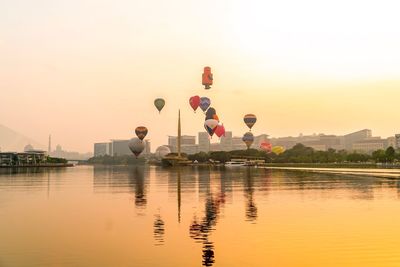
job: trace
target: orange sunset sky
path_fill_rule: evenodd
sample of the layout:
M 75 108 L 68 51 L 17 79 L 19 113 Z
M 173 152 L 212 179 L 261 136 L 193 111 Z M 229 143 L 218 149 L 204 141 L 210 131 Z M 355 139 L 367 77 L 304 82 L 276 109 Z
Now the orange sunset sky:
M 135 126 L 143 125 L 148 128 L 153 150 L 158 146 L 167 142 L 167 136 L 176 134 L 176 120 L 179 107 L 182 112 L 183 134 L 196 134 L 203 129 L 204 117 L 200 111 L 194 114 L 188 103 L 189 97 L 196 95 L 209 97 L 226 129 L 240 136 L 247 130 L 242 118 L 245 113 L 255 113 L 259 120 L 252 130 L 255 134 L 266 133 L 274 137 L 315 133 L 342 134 L 365 128 L 372 129 L 374 135 L 385 137 L 400 133 L 398 109 L 400 94 L 400 3 L 396 1 L 367 1 L 349 0 L 343 1 L 293 0 L 271 1 L 194 1 L 182 0 L 160 1 L 40 0 L 36 1 L 2 0 L 0 6 L 0 123 L 32 138 L 46 146 L 49 133 L 53 135 L 53 145 L 61 144 L 65 150 L 85 152 L 92 151 L 94 142 L 133 137 Z M 211 65 L 215 80 L 211 90 L 206 91 L 201 84 L 202 68 Z M 163 97 L 168 102 L 160 115 L 153 106 L 153 99 Z

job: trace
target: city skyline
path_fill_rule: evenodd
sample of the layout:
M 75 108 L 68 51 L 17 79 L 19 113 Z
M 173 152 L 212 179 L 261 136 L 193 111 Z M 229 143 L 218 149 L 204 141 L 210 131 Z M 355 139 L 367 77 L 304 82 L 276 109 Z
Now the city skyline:
M 244 133 L 246 128 L 242 120 L 243 114 L 254 113 L 259 118 L 253 132 L 267 132 L 273 136 L 296 135 L 300 133 L 327 132 L 339 134 L 370 126 L 379 136 L 390 136 L 400 131 L 395 110 L 400 94 L 400 53 L 398 49 L 400 42 L 400 19 L 397 13 L 400 4 L 392 1 L 384 1 L 379 5 L 352 0 L 324 7 L 320 1 L 255 1 L 250 5 L 242 1 L 204 1 L 203 6 L 213 6 L 206 12 L 193 2 L 180 0 L 164 2 L 121 1 L 117 6 L 114 1 L 44 1 L 39 4 L 31 2 L 7 1 L 0 2 L 0 86 L 2 90 L 0 109 L 0 123 L 25 134 L 42 144 L 47 144 L 48 133 L 58 137 L 69 150 L 84 152 L 90 151 L 93 141 L 106 140 L 109 136 L 132 137 L 135 126 L 144 125 L 150 130 L 148 136 L 155 146 L 161 145 L 165 136 L 175 134 L 177 110 L 182 109 L 182 130 L 190 135 L 202 130 L 204 119 L 200 112 L 193 114 L 188 103 L 189 97 L 196 95 L 209 97 L 226 129 L 238 133 Z M 214 84 L 210 90 L 204 90 L 201 84 L 201 74 L 204 66 L 210 66 L 214 74 Z M 159 115 L 152 103 L 158 97 L 166 99 L 165 109 Z
M 297 144 L 302 144 L 315 150 L 320 151 L 325 151 L 332 149 L 338 151 L 342 150 L 359 152 L 360 153 L 369 153 L 381 149 L 386 149 L 391 146 L 396 149 L 400 149 L 400 134 L 396 134 L 387 138 L 383 138 L 379 136 L 374 136 L 371 129 L 363 129 L 355 132 L 347 133 L 343 135 L 335 135 L 322 133 L 309 135 L 300 134 L 297 136 L 271 137 L 267 134 L 254 135 L 254 141 L 249 148 L 261 150 L 261 143 L 267 142 L 274 146 L 281 146 L 285 149 L 291 149 Z M 181 137 L 181 152 L 188 154 L 195 154 L 199 152 L 244 150 L 247 148 L 243 141 L 241 136 L 234 136 L 231 131 L 227 131 L 221 138 L 215 138 L 213 143 L 207 132 L 198 132 L 197 136 L 183 134 Z M 106 142 L 94 143 L 93 150 L 94 156 L 111 155 L 132 155 L 128 148 L 129 139 L 124 140 L 120 139 L 111 139 L 111 142 Z M 177 153 L 178 136 L 168 136 L 168 141 L 161 146 L 155 147 L 151 151 L 150 140 L 145 139 L 146 147 L 144 155 L 148 156 L 162 147 L 168 147 L 171 152 Z M 124 145 L 115 146 L 116 142 Z

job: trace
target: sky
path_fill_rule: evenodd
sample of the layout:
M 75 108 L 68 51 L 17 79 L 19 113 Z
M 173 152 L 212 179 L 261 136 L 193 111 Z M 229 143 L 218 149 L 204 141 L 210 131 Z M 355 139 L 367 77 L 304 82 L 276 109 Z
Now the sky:
M 178 108 L 182 113 L 183 134 L 196 134 L 203 129 L 204 116 L 201 112 L 193 113 L 188 102 L 189 97 L 196 95 L 209 97 L 226 129 L 238 137 L 248 130 L 241 117 L 248 113 L 254 113 L 259 118 L 253 129 L 254 134 L 266 133 L 274 137 L 316 133 L 343 134 L 366 128 L 372 129 L 374 135 L 385 137 L 400 133 L 400 126 L 397 112 L 400 95 L 400 2 L 387 0 L 373 1 L 343 0 L 331 1 L 310 0 L 200 1 L 176 0 L 167 1 L 155 0 L 142 1 L 128 0 L 64 0 L 1 0 L 0 5 L 0 123 L 47 145 L 48 134 L 52 134 L 53 144 L 61 144 L 65 150 L 85 152 L 92 151 L 94 142 L 134 137 L 134 127 L 142 125 L 148 128 L 153 151 L 158 145 L 167 144 L 167 135 L 176 135 Z M 214 86 L 206 91 L 201 84 L 201 74 L 204 66 L 211 66 L 214 76 Z M 167 103 L 160 115 L 152 104 L 156 97 L 163 97 Z

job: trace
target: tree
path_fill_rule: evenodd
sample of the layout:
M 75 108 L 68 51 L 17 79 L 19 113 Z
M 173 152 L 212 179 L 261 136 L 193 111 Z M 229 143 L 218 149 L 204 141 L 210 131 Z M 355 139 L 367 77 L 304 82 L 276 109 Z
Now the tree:
M 395 149 L 391 146 L 387 148 L 385 152 L 386 160 L 389 162 L 393 162 L 395 158 L 396 154 L 395 156 Z

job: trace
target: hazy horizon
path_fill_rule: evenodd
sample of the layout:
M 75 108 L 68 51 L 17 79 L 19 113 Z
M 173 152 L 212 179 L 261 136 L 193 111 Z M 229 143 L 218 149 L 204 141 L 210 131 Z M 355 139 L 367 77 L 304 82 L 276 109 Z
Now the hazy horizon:
M 182 133 L 194 135 L 203 130 L 204 115 L 198 110 L 195 115 L 188 104 L 189 97 L 196 95 L 209 97 L 227 131 L 239 135 L 247 130 L 242 118 L 245 113 L 255 113 L 259 119 L 253 129 L 254 134 L 266 133 L 274 137 L 318 133 L 341 135 L 366 128 L 371 129 L 374 135 L 385 137 L 400 133 L 396 109 L 400 95 L 400 18 L 397 14 L 400 4 L 395 1 L 338 1 L 329 4 L 314 0 L 298 1 L 209 1 L 195 2 L 179 0 L 166 2 L 158 1 L 49 1 L 17 1 L 0 2 L 0 123 L 45 145 L 51 133 L 54 146 L 60 143 L 65 150 L 85 152 L 93 151 L 93 142 L 134 137 L 134 127 L 143 125 L 149 129 L 148 139 L 152 141 L 152 150 L 167 142 L 167 135 L 176 135 L 178 108 L 182 113 Z M 211 66 L 215 78 L 213 88 L 205 91 L 201 83 L 201 74 L 204 66 Z M 167 104 L 160 115 L 152 103 L 156 97 L 163 97 Z

